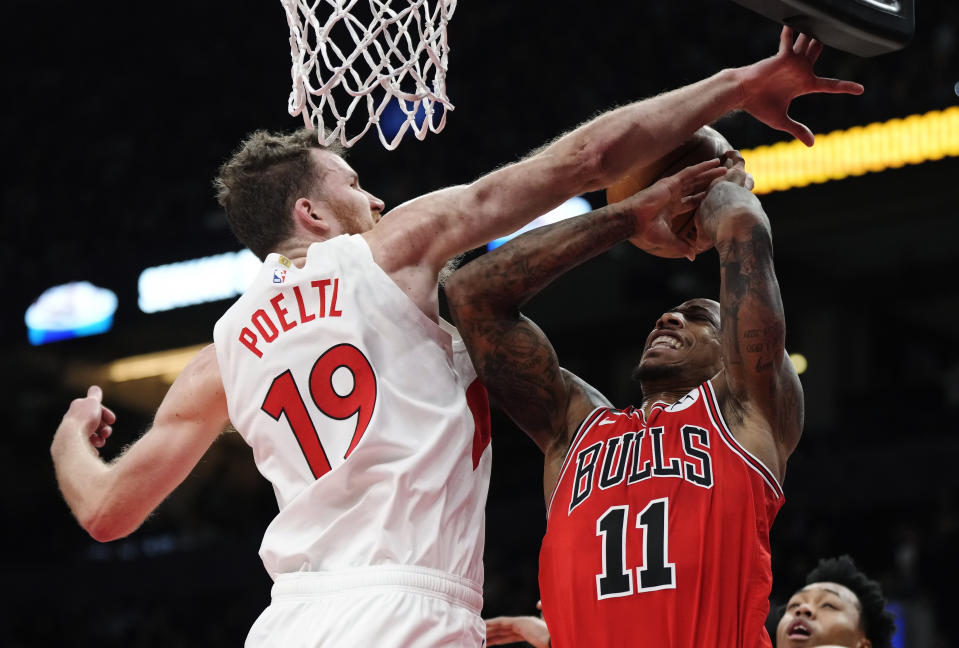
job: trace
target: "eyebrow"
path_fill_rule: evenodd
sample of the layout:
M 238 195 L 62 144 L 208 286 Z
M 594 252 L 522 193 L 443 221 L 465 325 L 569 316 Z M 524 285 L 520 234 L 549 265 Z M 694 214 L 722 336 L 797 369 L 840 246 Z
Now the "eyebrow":
M 825 587 L 817 588 L 822 591 L 835 596 L 842 602 L 844 602 L 843 597 L 839 591 Z M 808 590 L 807 588 L 803 588 L 803 589 L 796 593 L 797 594 L 804 592 L 811 592 L 816 590 Z
M 708 320 L 711 325 L 718 328 L 719 323 L 715 315 L 712 310 L 703 306 L 695 304 L 691 304 L 675 308 L 675 312 L 679 312 L 685 315 L 690 315 Z

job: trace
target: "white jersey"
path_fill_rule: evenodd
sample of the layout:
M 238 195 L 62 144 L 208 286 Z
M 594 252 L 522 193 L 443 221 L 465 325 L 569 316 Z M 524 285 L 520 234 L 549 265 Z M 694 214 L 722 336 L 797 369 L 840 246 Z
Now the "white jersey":
M 422 312 L 374 261 L 366 240 L 360 235 L 342 236 L 310 246 L 303 269 L 272 253 L 249 288 L 215 325 L 214 339 L 231 421 L 250 446 L 259 471 L 272 483 L 280 511 L 265 532 L 259 555 L 271 577 L 291 572 L 322 572 L 377 565 L 403 565 L 432 568 L 482 585 L 485 507 L 491 462 L 488 402 L 463 345 L 452 327 L 438 325 Z

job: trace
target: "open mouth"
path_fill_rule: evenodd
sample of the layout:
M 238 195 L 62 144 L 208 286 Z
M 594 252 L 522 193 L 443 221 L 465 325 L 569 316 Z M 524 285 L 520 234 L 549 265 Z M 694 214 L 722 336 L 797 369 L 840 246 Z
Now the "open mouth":
M 796 620 L 787 628 L 787 636 L 791 639 L 801 640 L 808 639 L 812 634 L 811 629 L 807 626 L 805 622 L 801 620 Z
M 680 340 L 670 335 L 656 335 L 650 343 L 647 350 L 660 349 L 676 349 L 680 348 L 681 344 Z

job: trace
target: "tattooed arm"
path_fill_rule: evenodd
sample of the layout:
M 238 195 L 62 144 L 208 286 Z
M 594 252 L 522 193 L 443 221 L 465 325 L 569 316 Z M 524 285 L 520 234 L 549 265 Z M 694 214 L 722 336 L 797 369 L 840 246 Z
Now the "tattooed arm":
M 798 377 L 785 352 L 785 320 L 780 292 L 773 265 L 773 250 L 770 224 L 758 200 L 745 186 L 749 176 L 737 167 L 711 188 L 700 208 L 699 217 L 703 231 L 714 243 L 719 254 L 721 270 L 721 329 L 725 384 L 719 386 L 724 412 L 740 442 L 770 468 L 781 481 L 784 476 L 786 461 L 798 443 L 803 426 L 803 394 Z
M 668 229 L 675 215 L 693 210 L 709 182 L 724 173 L 716 161 L 707 161 L 664 179 L 622 202 L 524 234 L 457 270 L 445 286 L 453 319 L 464 339 L 478 374 L 493 399 L 533 440 L 545 454 L 544 488 L 547 500 L 554 487 L 563 460 L 575 429 L 593 408 L 609 404 L 606 398 L 579 378 L 561 368 L 555 351 L 542 330 L 520 313 L 520 308 L 558 276 L 630 237 L 644 249 L 655 253 L 684 243 Z

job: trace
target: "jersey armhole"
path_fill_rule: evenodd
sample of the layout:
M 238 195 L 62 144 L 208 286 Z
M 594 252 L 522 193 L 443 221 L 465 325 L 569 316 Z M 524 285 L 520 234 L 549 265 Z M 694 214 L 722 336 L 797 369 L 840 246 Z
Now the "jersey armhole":
M 559 474 L 557 478 L 556 486 L 551 495 L 546 511 L 546 516 L 548 520 L 554 499 L 561 483 L 568 466 L 571 458 L 582 439 L 600 416 L 602 414 L 611 410 L 611 408 L 604 406 L 598 406 L 591 411 L 584 419 L 573 438 L 568 450 Z
M 749 468 L 758 473 L 777 499 L 781 499 L 783 495 L 782 487 L 778 480 L 769 468 L 759 459 L 740 444 L 729 428 L 722 415 L 718 400 L 710 380 L 703 383 L 701 387 L 702 393 L 706 407 L 707 414 L 727 446 L 746 463 Z

